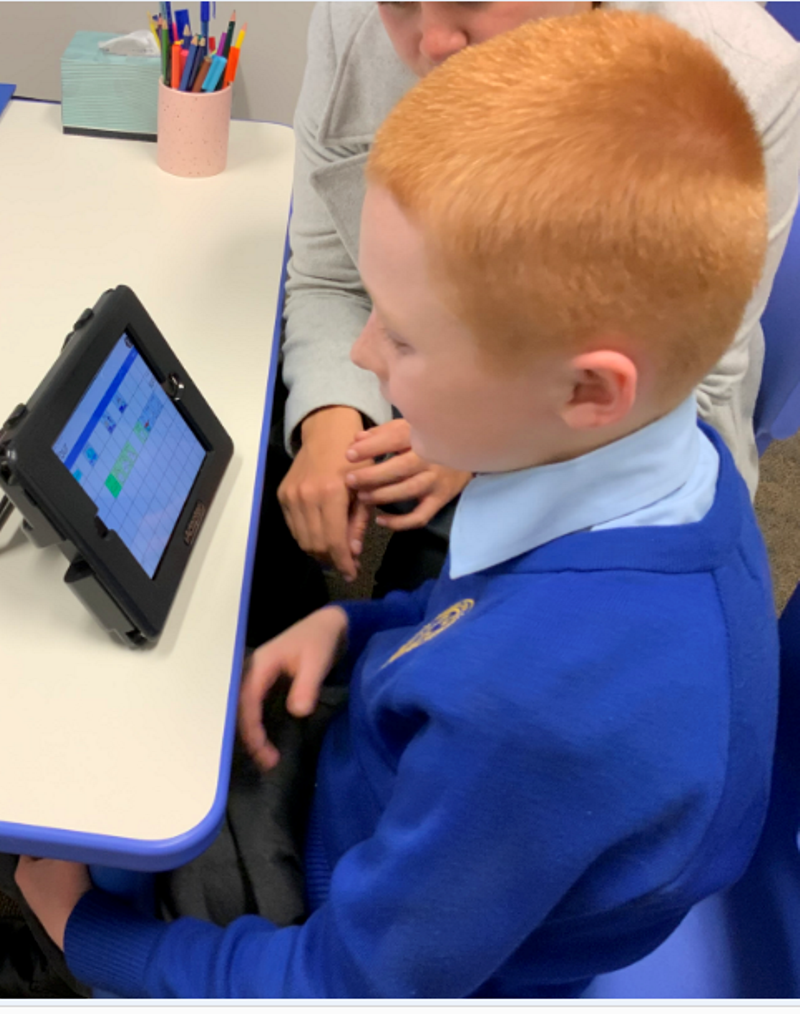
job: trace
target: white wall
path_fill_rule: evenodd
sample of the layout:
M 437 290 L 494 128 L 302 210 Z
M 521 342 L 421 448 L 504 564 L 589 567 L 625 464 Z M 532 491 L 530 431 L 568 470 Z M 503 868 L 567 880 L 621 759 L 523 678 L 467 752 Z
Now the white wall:
M 76 30 L 85 30 L 125 33 L 148 26 L 148 12 L 158 14 L 158 0 L 129 0 L 125 2 L 40 2 L 33 0 L 10 2 L 2 1 L 0 9 L 0 82 L 14 83 L 20 97 L 60 100 L 60 58 Z M 215 26 L 224 25 L 235 8 L 238 27 L 247 22 L 248 30 L 242 50 L 233 99 L 233 118 L 290 123 L 304 71 L 307 28 L 313 7 L 311 2 L 261 2 L 236 0 L 218 1 Z M 193 26 L 199 23 L 199 0 L 177 0 L 172 6 L 189 9 Z

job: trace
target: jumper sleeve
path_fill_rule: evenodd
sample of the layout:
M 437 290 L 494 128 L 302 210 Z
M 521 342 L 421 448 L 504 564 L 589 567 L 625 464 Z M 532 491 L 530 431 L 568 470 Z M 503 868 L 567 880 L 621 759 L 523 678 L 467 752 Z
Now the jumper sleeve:
M 291 256 L 286 287 L 286 336 L 283 351 L 283 376 L 289 392 L 285 417 L 285 439 L 287 451 L 293 455 L 299 448 L 297 429 L 304 418 L 313 411 L 326 406 L 339 405 L 353 407 L 374 424 L 390 420 L 391 408 L 381 394 L 376 376 L 355 366 L 349 359 L 351 347 L 363 328 L 372 309 L 356 264 L 344 245 L 325 202 L 313 185 L 313 173 L 365 157 L 365 146 L 335 147 L 319 141 L 320 123 L 334 86 L 340 54 L 336 53 L 329 3 L 317 5 L 310 22 L 307 68 L 295 115 L 296 152 L 293 188 L 293 210 L 290 228 Z
M 800 171 L 800 47 L 794 47 L 793 55 L 782 63 L 762 64 L 759 75 L 753 74 L 754 85 L 746 95 L 762 139 L 767 176 L 769 203 L 769 243 L 762 277 L 749 303 L 732 345 L 696 391 L 700 416 L 716 428 L 728 445 L 753 497 L 758 479 L 758 460 L 753 431 L 753 416 L 763 368 L 764 341 L 760 323 L 787 240 L 798 199 L 798 175 Z
M 243 917 L 224 929 L 183 917 L 167 925 L 128 914 L 114 901 L 92 892 L 80 902 L 67 925 L 66 952 L 71 970 L 84 981 L 122 995 L 194 998 L 467 997 L 513 954 L 618 831 L 612 815 L 627 788 L 619 766 L 595 765 L 588 776 L 581 750 L 561 749 L 548 732 L 520 723 L 517 733 L 505 734 L 515 717 L 494 712 L 487 699 L 475 724 L 433 721 L 425 725 L 402 755 L 394 791 L 373 835 L 349 850 L 334 869 L 329 898 L 303 925 L 279 929 L 257 917 Z M 602 820 L 596 800 L 604 799 Z
M 435 584 L 435 580 L 429 580 L 412 592 L 400 591 L 391 592 L 382 599 L 376 600 L 347 600 L 336 603 L 348 615 L 348 642 L 347 657 L 352 663 L 360 656 L 370 638 L 379 631 L 395 628 L 412 626 L 423 623 L 428 603 Z

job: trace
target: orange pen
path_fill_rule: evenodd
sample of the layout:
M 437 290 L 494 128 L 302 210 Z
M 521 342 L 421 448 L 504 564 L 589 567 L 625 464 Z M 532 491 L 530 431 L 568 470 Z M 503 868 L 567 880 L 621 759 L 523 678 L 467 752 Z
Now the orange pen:
M 174 42 L 171 47 L 171 87 L 175 89 L 179 89 L 180 80 L 182 69 L 181 59 L 182 47 L 180 42 Z

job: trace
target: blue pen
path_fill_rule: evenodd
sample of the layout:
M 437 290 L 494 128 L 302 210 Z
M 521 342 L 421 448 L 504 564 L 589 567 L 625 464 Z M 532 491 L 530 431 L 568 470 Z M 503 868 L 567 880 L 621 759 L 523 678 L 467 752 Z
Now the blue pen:
M 186 61 L 179 85 L 179 91 L 188 91 L 190 87 L 192 74 L 195 63 L 198 50 L 198 38 L 194 37 L 190 45 Z
M 208 38 L 208 31 L 210 16 L 210 0 L 201 0 L 200 6 L 201 10 L 201 34 L 204 38 Z
M 167 26 L 170 36 L 170 40 L 172 40 L 172 28 L 171 30 L 172 18 L 171 4 L 168 0 L 164 0 L 164 2 L 162 5 L 164 9 L 164 13 L 167 21 Z
M 214 91 L 221 77 L 228 60 L 223 57 L 215 55 L 212 60 L 211 65 L 202 86 L 202 90 L 208 92 Z

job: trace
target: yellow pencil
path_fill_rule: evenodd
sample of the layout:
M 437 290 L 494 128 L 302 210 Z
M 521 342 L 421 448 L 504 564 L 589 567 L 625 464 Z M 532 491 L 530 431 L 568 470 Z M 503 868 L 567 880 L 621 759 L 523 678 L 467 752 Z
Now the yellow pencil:
M 153 19 L 148 11 L 148 22 L 152 33 L 155 39 L 155 40 L 160 52 L 161 48 L 160 40 L 156 31 Z
M 241 29 L 237 38 L 235 45 L 236 48 L 241 48 L 248 26 L 246 22 Z

